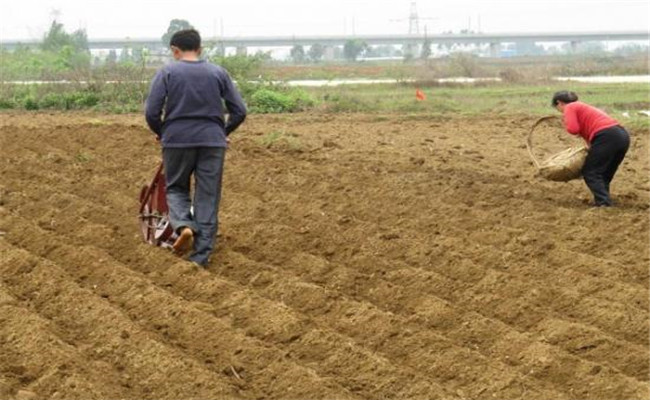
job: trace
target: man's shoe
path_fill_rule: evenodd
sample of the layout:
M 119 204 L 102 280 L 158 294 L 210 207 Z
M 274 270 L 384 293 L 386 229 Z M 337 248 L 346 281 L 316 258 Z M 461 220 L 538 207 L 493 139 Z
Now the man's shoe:
M 193 241 L 193 231 L 187 227 L 182 228 L 178 238 L 177 238 L 172 247 L 174 252 L 179 255 L 182 255 L 188 251 L 192 247 Z

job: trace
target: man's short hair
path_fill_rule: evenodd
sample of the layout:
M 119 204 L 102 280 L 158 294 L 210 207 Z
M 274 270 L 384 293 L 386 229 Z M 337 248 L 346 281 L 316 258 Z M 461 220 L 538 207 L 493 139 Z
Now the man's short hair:
M 174 33 L 170 40 L 169 46 L 174 46 L 178 48 L 183 51 L 198 51 L 201 46 L 201 39 L 200 35 L 198 31 L 194 29 L 186 29 Z

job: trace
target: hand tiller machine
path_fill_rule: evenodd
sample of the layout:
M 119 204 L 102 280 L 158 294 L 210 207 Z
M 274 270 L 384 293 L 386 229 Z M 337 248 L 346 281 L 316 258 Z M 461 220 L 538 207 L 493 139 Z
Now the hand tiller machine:
M 169 210 L 166 198 L 166 189 L 163 165 L 161 162 L 150 185 L 145 185 L 140 192 L 140 207 L 139 216 L 141 231 L 144 241 L 155 246 L 159 246 L 165 248 L 171 248 L 177 237 L 171 225 L 169 218 Z

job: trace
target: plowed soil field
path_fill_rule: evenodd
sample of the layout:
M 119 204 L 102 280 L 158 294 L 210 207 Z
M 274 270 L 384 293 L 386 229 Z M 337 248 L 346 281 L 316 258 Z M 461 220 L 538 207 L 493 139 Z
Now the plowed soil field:
M 141 242 L 137 220 L 139 191 L 155 172 L 161 153 L 139 115 L 113 116 L 79 113 L 10 113 L 1 115 L 0 205 L 0 399 L 608 399 L 648 399 L 650 158 L 648 132 L 632 130 L 632 147 L 612 186 L 617 208 L 590 209 L 590 195 L 583 182 L 555 183 L 537 179 L 524 145 L 532 116 L 439 117 L 367 114 L 251 116 L 234 136 L 227 157 L 218 249 L 206 270 Z

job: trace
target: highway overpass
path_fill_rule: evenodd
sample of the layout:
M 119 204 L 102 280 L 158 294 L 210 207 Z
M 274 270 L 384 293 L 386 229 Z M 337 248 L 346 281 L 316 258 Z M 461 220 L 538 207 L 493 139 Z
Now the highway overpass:
M 501 33 L 443 34 L 387 34 L 365 35 L 324 35 L 302 36 L 264 36 L 232 37 L 204 37 L 204 44 L 213 43 L 226 48 L 233 47 L 242 49 L 249 47 L 278 47 L 299 45 L 308 46 L 318 43 L 325 46 L 340 46 L 350 39 L 357 39 L 365 42 L 370 45 L 393 45 L 422 44 L 426 38 L 433 44 L 443 44 L 447 45 L 460 44 L 489 44 L 496 47 L 502 43 L 521 42 L 563 42 L 578 43 L 592 41 L 650 41 L 649 31 L 600 31 L 598 32 L 575 32 Z M 104 49 L 141 48 L 157 49 L 163 46 L 160 38 L 126 38 L 88 39 L 90 49 Z M 19 44 L 26 45 L 34 45 L 40 41 L 33 40 L 6 40 L 0 41 L 0 47 L 9 50 L 16 48 Z

